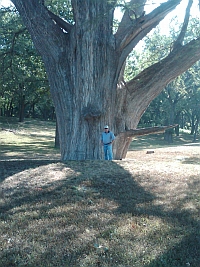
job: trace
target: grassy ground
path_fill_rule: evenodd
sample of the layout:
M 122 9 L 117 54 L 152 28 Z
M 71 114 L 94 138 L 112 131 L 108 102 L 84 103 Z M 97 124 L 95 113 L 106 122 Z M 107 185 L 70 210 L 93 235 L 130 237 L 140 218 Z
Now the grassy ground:
M 164 143 L 161 135 L 142 138 L 134 141 L 126 159 L 122 161 L 72 161 L 64 163 L 59 162 L 58 152 L 53 147 L 54 125 L 43 122 L 29 121 L 17 127 L 12 126 L 8 129 L 20 129 L 15 132 L 0 131 L 0 148 L 2 152 L 0 159 L 0 267 L 20 266 L 55 267 L 79 266 L 124 267 L 169 267 L 200 266 L 200 178 L 200 143 L 190 143 L 190 136 L 182 134 L 171 147 Z M 26 141 L 26 148 L 21 146 Z M 147 151 L 155 152 L 148 155 Z
M 0 139 L 1 153 L 0 158 L 13 159 L 17 158 L 20 159 L 34 159 L 38 158 L 43 159 L 53 158 L 57 157 L 59 159 L 60 155 L 58 150 L 54 148 L 55 126 L 54 122 L 41 121 L 35 120 L 26 120 L 22 123 L 20 123 L 14 118 L 8 118 L 0 117 Z

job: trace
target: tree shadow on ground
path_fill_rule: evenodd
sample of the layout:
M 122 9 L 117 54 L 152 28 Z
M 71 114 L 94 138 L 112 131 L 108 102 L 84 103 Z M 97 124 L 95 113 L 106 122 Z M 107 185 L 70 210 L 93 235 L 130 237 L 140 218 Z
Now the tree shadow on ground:
M 200 164 L 200 157 L 190 157 L 185 159 L 181 162 L 184 164 L 196 164 L 194 165 L 199 164 Z
M 190 234 L 183 237 L 182 241 L 177 244 L 169 249 L 164 253 L 163 253 L 149 264 L 143 265 L 146 267 L 158 267 L 163 266 L 172 267 L 176 267 L 193 266 L 198 267 L 200 263 L 200 238 L 198 234 L 197 233 L 197 229 L 200 230 L 200 226 L 198 225 L 195 231 L 190 233 Z
M 0 183 L 8 177 L 24 171 L 24 170 L 33 169 L 38 167 L 42 165 L 47 165 L 53 163 L 58 162 L 58 160 L 20 160 L 15 159 L 11 160 L 0 160 Z
M 15 266 L 57 266 L 61 267 L 72 266 L 116 266 L 175 267 L 191 265 L 197 267 L 200 261 L 200 241 L 199 237 L 200 229 L 199 221 L 194 218 L 192 212 L 182 211 L 179 207 L 166 211 L 162 205 L 155 205 L 156 195 L 144 189 L 133 175 L 122 167 L 119 162 L 95 161 L 86 161 L 61 163 L 56 161 L 16 161 L 12 162 L 0 162 L 0 167 L 2 192 L 1 211 L 0 216 L 2 233 L 1 238 L 2 248 L 0 252 L 0 267 Z M 169 241 L 163 243 L 168 244 L 154 259 L 150 258 L 147 264 L 148 255 L 151 251 L 150 243 L 156 247 L 156 240 L 150 242 L 151 235 L 143 230 L 144 225 L 140 225 L 144 219 L 152 217 L 156 217 L 174 226 L 169 236 Z M 135 224 L 138 219 L 138 236 L 143 232 L 141 239 L 137 239 L 126 224 L 131 221 L 131 225 Z M 149 242 L 147 255 L 142 255 L 144 239 Z M 120 234 L 121 229 L 126 226 L 124 233 Z M 170 242 L 172 235 L 176 241 Z M 152 235 L 157 235 L 155 230 Z M 134 250 L 138 249 L 139 253 Z

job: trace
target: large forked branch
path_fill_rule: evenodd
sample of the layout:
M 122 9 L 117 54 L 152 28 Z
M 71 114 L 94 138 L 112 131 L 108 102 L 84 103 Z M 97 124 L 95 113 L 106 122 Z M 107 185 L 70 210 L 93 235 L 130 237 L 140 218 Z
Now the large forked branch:
M 130 19 L 128 15 L 128 11 L 125 12 L 120 25 L 119 26 L 118 30 L 115 35 L 116 37 L 116 42 L 119 50 L 121 51 L 126 47 L 135 39 L 139 36 L 139 38 L 137 38 L 137 43 L 133 43 L 133 44 L 129 50 L 133 48 L 150 30 L 157 26 L 161 20 L 177 6 L 181 1 L 181 0 L 171 0 L 167 2 L 162 4 L 157 8 L 149 14 L 141 18 L 137 18 L 134 20 Z
M 144 15 L 143 10 L 144 12 L 144 4 L 142 4 L 146 2 L 146 0 L 136 0 L 131 0 L 128 4 L 128 6 L 124 6 L 125 11 L 122 18 L 117 31 L 116 36 L 120 39 L 119 37 L 123 38 L 124 32 L 124 30 L 130 27 L 133 27 L 134 19 L 135 16 L 135 20 L 139 18 Z M 137 1 L 137 5 L 136 2 L 136 1 Z
M 152 100 L 155 99 L 166 86 L 169 83 L 177 77 L 188 69 L 200 59 L 200 37 L 197 39 L 192 41 L 184 46 L 180 46 L 179 49 L 173 50 L 166 58 L 142 71 L 141 73 L 131 80 L 125 84 L 123 91 L 128 92 L 126 101 L 127 105 L 127 114 L 132 114 L 131 117 L 133 121 L 137 121 L 144 112 Z M 142 101 L 143 105 L 139 105 Z M 137 109 L 137 112 L 134 110 Z
M 124 6 L 122 5 L 125 10 L 124 14 L 122 18 L 118 28 L 117 33 L 116 35 L 120 35 L 119 36 L 124 34 L 124 30 L 126 27 L 130 27 L 127 25 L 133 26 L 134 17 L 136 21 L 138 19 L 143 16 L 144 16 L 144 5 L 146 1 L 147 0 L 131 0 L 128 4 Z
M 119 133 L 119 135 L 121 134 L 125 135 L 125 138 L 137 136 L 150 135 L 148 134 L 162 133 L 169 129 L 170 129 L 174 128 L 178 126 L 178 124 L 174 124 L 176 125 L 162 126 L 151 127 L 145 128 L 131 129 L 125 132 L 121 133 Z
M 149 14 L 143 17 L 138 19 L 135 23 L 131 22 L 132 21 L 127 19 L 126 18 L 124 22 L 122 18 L 123 24 L 124 25 L 119 26 L 119 28 L 115 36 L 116 36 L 116 40 L 117 48 L 120 52 L 121 53 L 119 59 L 119 66 L 117 72 L 117 74 L 121 72 L 121 68 L 123 65 L 127 57 L 131 52 L 133 49 L 139 42 L 141 40 L 154 28 L 162 21 L 164 17 L 174 9 L 181 1 L 182 0 L 175 0 L 167 2 L 161 5 Z M 127 13 L 123 15 L 127 18 Z
M 144 91 L 147 99 L 148 97 L 149 90 L 153 90 L 157 92 L 157 96 L 161 91 L 168 83 L 188 69 L 200 59 L 200 37 L 195 40 L 193 40 L 184 46 L 180 46 L 176 51 L 172 51 L 168 56 L 159 62 L 154 64 L 141 72 L 141 73 L 128 82 L 126 86 L 132 97 L 134 97 L 135 93 L 138 93 L 138 88 L 142 88 L 143 93 L 144 95 Z M 153 80 L 153 86 L 151 85 Z

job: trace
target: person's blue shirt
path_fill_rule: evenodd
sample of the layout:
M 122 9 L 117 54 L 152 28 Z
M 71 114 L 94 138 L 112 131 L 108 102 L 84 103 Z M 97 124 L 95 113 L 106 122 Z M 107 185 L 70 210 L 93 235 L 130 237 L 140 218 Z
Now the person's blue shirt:
M 112 143 L 115 139 L 115 137 L 113 133 L 110 131 L 106 131 L 108 132 L 103 132 L 101 138 L 102 143 L 104 144 L 108 144 Z

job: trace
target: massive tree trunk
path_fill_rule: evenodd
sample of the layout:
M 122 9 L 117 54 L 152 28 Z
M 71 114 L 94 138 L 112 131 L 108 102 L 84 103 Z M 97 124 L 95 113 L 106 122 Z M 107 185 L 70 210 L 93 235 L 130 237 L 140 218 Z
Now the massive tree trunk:
M 116 1 L 100 0 L 72 0 L 74 23 L 70 24 L 60 18 L 48 10 L 40 0 L 12 0 L 22 17 L 32 37 L 34 44 L 42 56 L 48 76 L 52 95 L 56 111 L 62 160 L 102 159 L 102 148 L 100 142 L 100 134 L 105 124 L 109 125 L 111 129 L 116 135 L 116 139 L 114 147 L 114 158 L 119 159 L 124 158 L 132 138 L 125 133 L 137 127 L 139 120 L 151 101 L 159 94 L 166 84 L 186 70 L 200 58 L 199 48 L 200 38 L 182 47 L 179 43 L 170 55 L 162 61 L 150 67 L 126 84 L 123 80 L 123 67 L 127 57 L 136 44 L 172 10 L 179 4 L 181 0 L 168 1 L 148 15 L 143 16 L 143 5 L 145 0 L 131 1 L 136 14 L 135 19 L 126 11 L 116 34 L 112 33 L 114 5 Z

